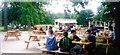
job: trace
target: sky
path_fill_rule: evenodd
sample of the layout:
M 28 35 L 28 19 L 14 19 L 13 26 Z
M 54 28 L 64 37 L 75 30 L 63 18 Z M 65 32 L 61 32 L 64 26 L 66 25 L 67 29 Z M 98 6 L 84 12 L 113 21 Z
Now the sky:
M 64 9 L 65 9 L 64 5 L 68 5 L 68 7 L 71 11 L 71 13 L 75 13 L 74 12 L 73 6 L 72 8 L 73 3 L 69 1 L 65 2 L 67 1 L 55 1 L 51 2 L 52 5 L 45 6 L 45 9 L 48 11 L 50 11 L 54 13 L 64 13 Z M 97 9 L 101 4 L 101 2 L 97 1 L 90 1 L 86 7 L 85 5 L 85 9 L 91 9 L 94 13 L 95 15 L 97 13 Z M 76 7 L 78 11 L 79 9 L 79 11 L 84 9 L 81 7 L 78 8 L 76 5 L 75 9 Z M 79 5 L 81 6 L 80 3 Z
M 72 2 L 64 0 L 55 0 L 51 2 L 50 1 L 51 5 L 47 5 L 44 7 L 46 11 L 50 11 L 54 13 L 64 13 L 64 9 L 66 9 L 65 6 L 68 6 L 68 9 L 71 10 L 71 13 L 74 13 L 74 10 L 72 6 L 74 4 Z M 97 0 L 92 0 L 94 1 L 90 1 L 86 7 L 85 5 L 85 9 L 91 9 L 94 13 L 95 15 L 97 13 L 97 9 L 101 4 L 101 2 Z M 75 8 L 80 11 L 80 10 L 84 10 L 83 9 L 79 3 L 80 7 L 76 6 Z M 1 5 L 1 0 L 0 2 L 0 7 Z

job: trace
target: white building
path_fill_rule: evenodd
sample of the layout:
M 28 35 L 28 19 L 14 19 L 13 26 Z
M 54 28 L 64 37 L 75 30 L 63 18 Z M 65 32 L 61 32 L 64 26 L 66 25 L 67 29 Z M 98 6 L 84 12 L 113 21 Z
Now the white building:
M 76 25 L 77 23 L 76 19 L 68 19 L 58 18 L 60 19 L 55 19 L 54 24 L 56 29 L 57 28 L 58 29 L 60 25 L 68 25 L 72 24 Z

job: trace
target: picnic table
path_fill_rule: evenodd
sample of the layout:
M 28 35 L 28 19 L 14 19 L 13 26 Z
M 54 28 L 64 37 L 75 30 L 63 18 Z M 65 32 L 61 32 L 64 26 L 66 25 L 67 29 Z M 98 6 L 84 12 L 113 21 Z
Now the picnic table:
M 43 52 L 41 53 L 52 52 L 56 54 L 54 55 L 58 55 L 58 53 L 65 54 L 71 54 L 68 52 L 62 52 L 59 50 L 48 50 L 45 48 L 44 48 L 39 49 Z
M 25 43 L 27 43 L 26 49 L 28 49 L 28 47 L 30 42 L 37 42 L 39 47 L 40 46 L 40 43 L 39 42 L 40 42 L 40 39 L 39 38 L 42 38 L 42 37 L 45 38 L 47 36 L 42 34 L 41 35 L 38 35 L 38 34 L 30 34 L 30 36 L 29 36 L 29 40 L 25 41 Z M 40 37 L 38 38 L 38 37 Z M 33 39 L 32 38 L 33 38 Z M 32 40 L 31 40 L 32 39 Z
M 109 43 L 109 41 L 110 37 L 108 36 L 99 36 L 95 38 L 102 38 L 107 40 L 106 43 L 98 42 L 96 42 L 96 44 L 105 45 L 106 47 L 106 55 L 108 53 L 108 49 L 111 43 Z
M 20 34 L 21 36 L 20 32 L 19 35 L 17 31 L 16 33 L 16 30 L 9 30 L 5 33 L 7 34 L 4 34 L 5 38 L 4 36 L 5 41 L 7 41 L 8 37 L 17 37 L 15 38 L 19 40 L 19 38 Z
M 92 44 L 92 42 L 88 42 L 76 41 L 72 41 L 72 43 L 81 44 L 84 49 L 86 45 Z
M 33 32 L 32 30 L 33 34 L 42 34 L 42 31 L 38 30 L 33 30 Z
M 63 34 L 64 33 L 59 31 L 55 33 L 59 34 L 58 35 L 58 37 L 62 37 Z
M 88 42 L 76 41 L 72 41 L 72 43 L 74 43 L 82 45 L 83 51 L 84 53 L 82 54 L 86 55 L 87 52 L 86 51 L 85 46 L 88 45 L 92 44 L 92 42 Z

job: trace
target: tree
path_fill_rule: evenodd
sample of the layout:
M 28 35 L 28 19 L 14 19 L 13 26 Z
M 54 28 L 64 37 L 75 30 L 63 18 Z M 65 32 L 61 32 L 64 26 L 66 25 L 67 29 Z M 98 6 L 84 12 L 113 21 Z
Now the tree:
M 8 21 L 9 19 L 8 23 L 15 22 L 15 24 L 18 23 L 22 24 L 20 25 L 25 25 L 26 27 L 26 25 L 30 26 L 30 25 L 34 26 L 34 25 L 43 23 L 44 21 L 45 13 L 42 7 L 42 3 L 40 2 L 10 2 L 10 7 L 8 9 Z
M 113 44 L 114 46 L 120 49 L 120 28 L 119 30 L 120 26 L 119 23 L 120 25 L 120 14 L 119 16 L 120 10 L 120 5 L 119 7 L 120 3 L 120 2 L 105 2 L 101 5 L 104 7 L 105 7 L 107 8 L 100 10 L 102 11 L 101 14 L 98 14 L 102 16 L 101 17 L 109 16 L 103 19 L 106 19 L 106 21 L 115 21 L 115 34 L 116 38 L 115 36 L 115 42 Z
M 88 22 L 87 24 L 88 20 L 87 22 L 86 18 L 90 18 L 94 15 L 92 10 L 88 9 L 84 9 L 86 8 L 83 6 L 88 5 L 88 1 L 82 2 L 76 2 L 72 1 L 73 5 L 72 6 L 74 9 L 74 13 L 75 15 L 74 16 L 70 15 L 73 17 L 76 19 L 77 19 L 78 25 L 88 26 Z M 77 10 L 77 8 L 75 8 L 77 5 L 78 8 L 81 7 L 83 8 L 83 10 Z M 68 12 L 72 12 L 68 9 L 70 8 L 67 8 L 66 13 Z M 79 6 L 79 4 L 80 4 L 80 5 Z M 68 16 L 68 15 L 67 14 L 67 16 Z
M 99 21 L 108 22 L 113 21 L 113 16 L 109 13 L 112 13 L 112 10 L 111 12 L 108 6 L 110 3 L 109 2 L 105 2 L 103 3 L 102 4 L 98 9 L 98 12 L 96 16 L 95 17 L 94 16 L 95 20 Z
M 86 18 L 90 18 L 94 15 L 92 11 L 93 10 L 88 10 L 90 9 L 86 10 L 81 10 L 77 15 L 76 13 L 77 17 L 77 21 L 79 25 L 88 26 L 88 22 Z
M 115 36 L 115 42 L 114 43 L 115 47 L 119 48 L 120 50 L 120 28 L 119 30 L 120 26 L 119 23 L 120 25 L 120 14 L 119 16 L 120 10 L 120 5 L 119 7 L 120 3 L 120 2 L 111 2 L 108 6 L 110 12 L 113 12 L 111 13 L 110 13 L 115 21 L 115 34 L 116 38 Z
M 3 14 L 4 22 L 4 29 L 7 30 L 7 26 L 8 22 L 7 15 L 8 14 L 7 11 L 8 11 L 7 8 L 7 2 L 4 2 Z

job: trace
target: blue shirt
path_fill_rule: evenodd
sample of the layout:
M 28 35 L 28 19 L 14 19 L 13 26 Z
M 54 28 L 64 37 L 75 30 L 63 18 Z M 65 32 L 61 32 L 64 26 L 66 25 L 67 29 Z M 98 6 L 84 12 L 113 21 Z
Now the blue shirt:
M 46 39 L 46 46 L 47 50 L 55 50 L 56 41 L 56 37 L 54 36 L 47 36 Z

